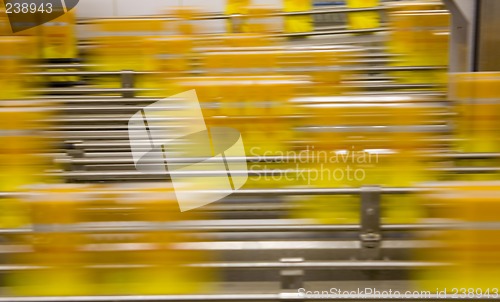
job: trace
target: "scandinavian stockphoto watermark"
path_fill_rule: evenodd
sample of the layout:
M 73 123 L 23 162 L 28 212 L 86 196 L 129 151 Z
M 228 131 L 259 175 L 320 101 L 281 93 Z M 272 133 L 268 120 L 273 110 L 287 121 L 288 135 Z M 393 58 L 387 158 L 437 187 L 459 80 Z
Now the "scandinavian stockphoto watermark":
M 236 129 L 225 127 L 207 127 L 202 112 L 195 90 L 190 90 L 156 102 L 135 113 L 129 121 L 128 130 L 131 150 L 136 169 L 144 173 L 169 175 L 173 185 L 175 194 L 181 211 L 188 211 L 222 199 L 244 185 L 248 177 L 245 149 L 240 133 Z M 227 157 L 237 160 L 227 161 Z
M 67 13 L 77 6 L 80 0 L 3 0 L 5 12 L 7 14 L 12 31 L 12 33 L 16 33 L 22 31 L 47 23 Z
M 318 182 L 329 183 L 340 182 L 344 183 L 363 182 L 367 177 L 367 170 L 372 169 L 375 165 L 379 163 L 379 155 L 391 153 L 391 150 L 383 149 L 367 149 L 357 150 L 351 147 L 351 149 L 335 150 L 316 149 L 314 145 L 308 146 L 298 151 L 293 150 L 283 151 L 264 151 L 259 147 L 250 148 L 250 155 L 253 157 L 261 157 L 264 159 L 257 164 L 253 164 L 250 168 L 251 172 L 264 171 L 268 172 L 265 174 L 255 174 L 254 180 L 273 181 L 298 181 L 302 184 L 310 185 Z M 288 167 L 284 172 L 275 164 L 288 163 Z

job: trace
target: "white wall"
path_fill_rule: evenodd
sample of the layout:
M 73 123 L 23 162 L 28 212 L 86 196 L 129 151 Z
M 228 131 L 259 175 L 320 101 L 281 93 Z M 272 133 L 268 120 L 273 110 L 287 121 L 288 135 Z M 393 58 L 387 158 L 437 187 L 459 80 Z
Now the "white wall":
M 151 15 L 158 14 L 172 6 L 193 6 L 201 8 L 203 11 L 212 12 L 222 12 L 225 6 L 226 0 L 80 0 L 80 1 L 76 9 L 79 17 L 84 18 L 102 17 L 144 15 Z M 253 0 L 253 4 L 260 5 L 268 5 L 278 7 L 282 7 L 282 0 Z

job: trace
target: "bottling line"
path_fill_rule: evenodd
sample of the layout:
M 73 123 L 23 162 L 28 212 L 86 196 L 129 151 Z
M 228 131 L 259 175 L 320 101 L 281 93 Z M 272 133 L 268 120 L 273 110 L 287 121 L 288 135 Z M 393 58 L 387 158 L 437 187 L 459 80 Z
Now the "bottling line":
M 225 10 L 207 12 L 193 6 L 164 4 L 155 14 L 81 17 L 78 12 L 92 1 L 0 0 L 0 302 L 250 301 L 375 300 L 495 300 L 499 298 L 500 240 L 500 65 L 495 52 L 498 41 L 495 31 L 500 2 L 493 0 L 400 1 L 376 0 L 317 1 L 309 0 L 285 0 L 277 7 L 250 0 L 221 0 Z

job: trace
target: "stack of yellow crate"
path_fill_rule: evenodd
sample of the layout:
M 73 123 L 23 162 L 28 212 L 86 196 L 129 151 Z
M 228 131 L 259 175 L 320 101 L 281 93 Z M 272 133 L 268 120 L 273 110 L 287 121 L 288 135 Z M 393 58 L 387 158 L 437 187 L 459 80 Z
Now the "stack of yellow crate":
M 478 296 L 494 298 L 498 297 L 498 275 L 500 271 L 500 255 L 498 251 L 500 247 L 499 241 L 500 231 L 498 227 L 500 206 L 500 185 L 499 181 L 471 182 L 461 182 L 437 183 L 432 186 L 432 190 L 421 197 L 428 204 L 434 208 L 435 218 L 446 219 L 459 225 L 455 228 L 429 233 L 426 239 L 439 241 L 440 245 L 436 248 L 427 251 L 423 251 L 418 255 L 427 261 L 434 261 L 451 265 L 449 266 L 426 270 L 418 274 L 419 284 L 426 290 L 434 291 L 447 289 L 449 297 L 452 293 L 461 298 Z
M 307 75 L 311 77 L 312 83 L 307 89 L 306 93 L 309 95 L 320 96 L 327 96 L 343 94 L 353 89 L 343 83 L 346 78 L 353 73 L 344 68 L 349 66 L 354 56 L 360 53 L 359 49 L 353 47 L 335 46 L 313 46 L 303 47 L 297 46 L 283 51 L 278 58 L 278 66 L 284 74 L 297 75 Z
M 34 230 L 33 234 L 24 238 L 23 243 L 30 247 L 28 252 L 15 254 L 12 259 L 14 264 L 26 267 L 20 270 L 11 272 L 7 276 L 7 283 L 11 295 L 30 296 L 51 296 L 84 295 L 89 293 L 88 282 L 88 272 L 85 259 L 86 254 L 82 249 L 87 239 L 82 232 L 75 232 L 70 229 L 83 219 L 81 209 L 84 203 L 90 200 L 87 185 L 40 185 L 31 188 L 28 194 L 24 197 L 23 202 L 29 207 L 30 221 Z
M 120 295 L 183 294 L 206 291 L 213 276 L 211 269 L 197 268 L 191 265 L 208 261 L 208 253 L 189 246 L 195 241 L 191 235 L 178 229 L 177 223 L 203 218 L 199 213 L 193 212 L 184 213 L 180 212 L 172 187 L 165 183 L 159 184 L 111 185 L 98 186 L 90 185 L 48 185 L 32 187 L 30 192 L 22 198 L 30 210 L 31 222 L 35 231 L 33 235 L 24 237 L 18 242 L 29 247 L 29 252 L 16 254 L 11 262 L 24 268 L 9 273 L 6 278 L 9 294 L 16 296 Z M 109 229 L 105 227 L 111 225 L 116 227 Z
M 31 52 L 26 50 L 33 46 L 33 40 L 28 37 L 14 36 L 0 36 L 0 83 L 2 90 L 0 93 L 0 99 L 17 99 L 25 97 L 29 95 L 28 90 L 33 84 L 29 82 L 30 78 L 23 75 L 22 73 L 29 71 L 29 66 L 27 60 Z
M 285 76 L 260 76 L 243 75 L 231 77 L 217 76 L 194 78 L 185 77 L 176 79 L 178 91 L 185 91 L 195 88 L 208 126 L 224 126 L 233 127 L 240 130 L 244 138 L 247 151 L 253 150 L 260 155 L 267 152 L 273 152 L 287 149 L 292 129 L 288 120 L 291 106 L 286 102 L 295 95 L 297 87 L 306 81 L 299 77 Z
M 50 139 L 44 136 L 42 132 L 49 125 L 45 122 L 50 116 L 50 111 L 40 106 L 39 102 L 33 101 L 9 100 L 3 100 L 0 109 L 0 128 L 2 132 L 0 139 L 0 191 L 5 192 L 17 192 L 25 186 L 42 181 L 48 180 L 42 176 L 50 163 L 48 157 L 44 157 L 43 153 L 45 153 L 52 147 Z M 27 223 L 24 209 L 17 198 L 6 198 L 1 200 L 0 205 L 1 209 L 0 214 L 0 226 L 7 227 L 17 227 Z
M 116 20 L 99 20 L 95 25 L 98 31 L 99 36 L 92 39 L 96 46 L 91 49 L 89 61 L 94 71 L 117 71 L 130 70 L 138 72 L 142 72 L 157 71 L 158 65 L 154 55 L 156 50 L 155 39 L 165 31 L 165 23 L 161 21 L 144 19 Z M 134 77 L 135 81 L 134 88 L 153 89 L 158 88 L 158 82 L 156 77 L 147 74 Z M 121 79 L 114 75 L 106 77 L 99 77 L 98 87 L 106 88 L 121 88 Z M 142 95 L 149 95 L 145 91 Z
M 313 177 L 309 179 L 307 185 L 318 187 L 359 187 L 365 185 L 381 185 L 391 187 L 405 187 L 412 186 L 420 182 L 433 179 L 434 175 L 426 171 L 431 163 L 426 153 L 432 147 L 429 143 L 440 133 L 429 132 L 436 114 L 443 111 L 442 107 L 423 102 L 419 104 L 417 99 L 405 97 L 394 97 L 391 102 L 363 97 L 342 97 L 324 103 L 320 102 L 302 105 L 300 111 L 310 117 L 302 122 L 309 139 L 306 147 L 313 159 L 305 167 L 310 170 Z M 303 212 L 297 215 L 307 217 L 315 217 L 324 222 L 335 223 L 356 223 L 359 219 L 359 197 L 330 197 L 316 197 L 306 201 Z M 382 200 L 382 220 L 386 223 L 408 223 L 417 221 L 423 215 L 416 198 L 409 196 L 384 196 Z
M 416 66 L 434 67 L 447 66 L 448 62 L 449 29 L 450 23 L 450 19 L 448 11 L 442 10 L 436 10 L 436 7 L 442 9 L 439 5 L 426 3 L 420 4 L 411 2 L 407 5 L 396 5 L 389 11 L 389 21 L 390 27 L 394 29 L 390 34 L 390 38 L 388 42 L 389 53 L 396 55 L 396 61 L 391 66 L 409 67 Z M 440 70 L 425 70 L 399 71 L 393 73 L 395 77 L 406 83 L 435 83 L 442 84 L 446 83 L 446 69 Z
M 299 16 L 287 16 L 285 19 L 285 32 L 289 33 L 312 32 L 314 29 L 313 19 L 312 15 L 301 15 Z M 313 4 L 311 0 L 284 0 L 284 12 L 291 12 L 289 13 L 298 12 L 305 12 L 312 11 L 313 7 Z
M 199 214 L 191 212 L 181 213 L 177 204 L 173 188 L 164 182 L 160 184 L 146 184 L 109 186 L 101 189 L 102 195 L 94 201 L 96 206 L 109 204 L 116 211 L 108 210 L 107 215 L 99 218 L 90 216 L 88 220 L 95 221 L 99 223 L 117 221 L 124 225 L 137 225 L 141 223 L 146 225 L 144 230 L 132 232 L 127 231 L 109 232 L 106 236 L 96 237 L 90 241 L 92 247 L 89 252 L 89 263 L 95 265 L 90 274 L 93 292 L 104 295 L 115 294 L 182 294 L 199 292 L 204 285 L 202 281 L 210 281 L 210 272 L 189 267 L 189 263 L 206 261 L 205 254 L 199 251 L 180 249 L 178 244 L 193 241 L 190 236 L 178 230 L 169 229 L 167 224 L 200 218 Z M 107 210 L 103 208 L 101 212 Z
M 66 64 L 76 62 L 78 56 L 76 30 L 76 18 L 75 11 L 71 10 L 57 18 L 39 26 L 41 47 L 41 58 L 48 60 L 52 63 L 57 63 L 61 62 Z M 78 77 L 72 76 L 53 76 L 43 81 L 49 81 L 54 85 L 74 85 L 78 81 Z M 54 72 L 61 71 L 61 72 L 76 71 L 76 68 L 53 68 L 48 71 Z
M 251 5 L 246 8 L 246 13 L 244 17 L 243 32 L 250 33 L 274 33 L 283 31 L 283 27 L 281 18 L 274 15 L 280 10 L 277 8 L 266 6 L 261 6 Z
M 378 28 L 380 25 L 380 13 L 376 10 L 368 11 L 348 12 L 348 28 L 353 30 L 364 29 L 369 29 Z M 351 9 L 376 8 L 379 4 L 379 0 L 347 0 L 347 7 Z
M 13 33 L 9 19 L 7 14 L 4 8 L 3 1 L 0 1 L 0 36 L 18 37 L 23 39 L 24 43 L 25 43 L 22 48 L 18 50 L 15 54 L 21 56 L 25 59 L 38 59 L 42 58 L 42 53 L 41 49 L 42 45 L 42 34 L 40 26 L 36 26 L 32 28 L 17 32 Z M 35 25 L 36 19 L 36 15 L 33 15 L 31 20 Z
M 239 33 L 231 34 L 229 33 L 221 37 L 221 40 L 218 46 L 239 48 L 240 47 L 262 47 L 271 46 L 275 45 L 278 39 L 271 39 L 269 35 L 264 34 L 252 33 Z

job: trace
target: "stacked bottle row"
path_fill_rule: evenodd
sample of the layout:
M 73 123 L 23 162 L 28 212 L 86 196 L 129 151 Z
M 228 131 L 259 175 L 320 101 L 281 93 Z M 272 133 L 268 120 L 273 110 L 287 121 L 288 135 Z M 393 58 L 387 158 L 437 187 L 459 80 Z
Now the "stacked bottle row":
M 173 190 L 163 183 L 159 185 L 142 184 L 133 186 L 47 185 L 32 187 L 30 193 L 18 198 L 28 209 L 28 217 L 34 231 L 29 234 L 16 236 L 16 244 L 25 248 L 24 251 L 12 255 L 11 263 L 22 268 L 11 272 L 5 277 L 11 295 L 34 296 L 157 294 L 178 294 L 199 292 L 211 279 L 211 273 L 206 270 L 194 268 L 191 264 L 207 261 L 207 255 L 188 246 L 193 242 L 193 237 L 175 227 L 176 222 L 201 218 L 195 212 L 180 213 Z
M 450 75 L 449 92 L 450 100 L 454 101 L 457 114 L 456 123 L 459 142 L 457 146 L 458 150 L 462 152 L 500 152 L 500 139 L 498 133 L 500 126 L 500 73 L 494 72 L 473 72 L 471 73 L 458 73 Z
M 305 155 L 310 157 L 309 161 L 302 161 L 294 167 L 299 170 L 307 169 L 307 182 L 300 185 L 319 187 L 358 187 L 366 185 L 380 185 L 390 187 L 409 187 L 424 181 L 435 179 L 436 175 L 431 171 L 435 164 L 434 159 L 428 155 L 440 147 L 436 141 L 450 130 L 443 119 L 447 109 L 436 99 L 421 97 L 399 96 L 376 96 L 366 97 L 311 98 L 298 106 L 298 110 L 308 117 L 298 121 L 299 136 L 304 139 L 300 150 L 306 150 Z M 343 223 L 359 223 L 359 197 L 324 196 L 312 198 L 303 203 L 305 210 L 299 213 L 300 217 L 316 217 L 324 222 Z M 384 196 L 381 203 L 383 223 L 406 223 L 415 222 L 423 216 L 418 200 L 413 196 Z
M 448 56 L 449 34 L 450 19 L 449 12 L 445 10 L 443 4 L 429 3 L 410 2 L 410 3 L 395 4 L 389 12 L 389 25 L 392 29 L 390 33 L 388 44 L 388 52 L 395 55 L 395 61 L 392 65 L 398 67 L 409 67 L 413 66 L 434 67 L 442 67 L 448 65 Z M 402 71 L 394 72 L 393 75 L 401 81 L 408 83 L 421 83 L 428 84 L 433 83 L 442 84 L 446 83 L 446 70 L 443 68 L 435 70 L 420 70 Z
M 469 182 L 444 182 L 431 185 L 432 190 L 421 196 L 433 210 L 433 218 L 445 219 L 449 222 L 459 224 L 458 228 L 453 227 L 446 230 L 425 233 L 425 239 L 440 242 L 439 247 L 418 252 L 418 257 L 426 261 L 433 261 L 446 264 L 448 266 L 425 270 L 416 275 L 422 287 L 435 293 L 437 287 L 441 291 L 446 288 L 458 297 L 471 297 L 498 298 L 498 275 L 500 271 L 500 256 L 498 252 L 500 231 L 498 227 L 498 212 L 500 208 L 500 183 L 497 181 Z
M 29 9 L 30 11 L 21 15 L 10 15 L 10 19 L 4 8 L 3 0 L 0 3 L 0 36 L 12 36 L 23 37 L 30 40 L 31 46 L 24 49 L 30 59 L 59 59 L 76 58 L 77 54 L 76 35 L 75 31 L 76 17 L 73 10 L 63 14 L 60 12 L 63 8 L 56 5 L 53 6 L 51 15 L 56 15 L 61 15 L 47 23 L 44 19 L 46 17 L 41 10 L 41 5 L 37 7 L 36 11 Z M 12 9 L 9 14 L 14 14 Z
M 226 126 L 239 129 L 245 139 L 246 151 L 259 147 L 258 153 L 289 150 L 294 134 L 293 126 L 294 106 L 289 102 L 293 97 L 302 96 L 334 95 L 347 92 L 351 89 L 342 82 L 345 76 L 353 73 L 343 69 L 361 52 L 353 47 L 290 47 L 278 46 L 279 41 L 261 34 L 233 34 L 217 37 L 209 41 L 179 30 L 179 18 L 170 21 L 146 20 L 103 20 L 97 24 L 101 36 L 96 39 L 97 44 L 94 48 L 91 63 L 102 71 L 132 70 L 145 72 L 152 71 L 156 73 L 135 75 L 134 87 L 160 89 L 156 91 L 143 92 L 138 95 L 152 95 L 166 97 L 192 89 L 196 90 L 208 126 Z M 115 76 L 100 79 L 100 85 L 109 88 L 121 86 L 120 80 Z M 163 36 L 161 34 L 176 27 L 175 35 Z
M 14 14 L 15 8 L 8 15 L 4 8 L 4 1 L 0 1 L 0 37 L 3 51 L 9 51 L 9 49 L 17 49 L 12 54 L 3 56 L 1 59 L 18 57 L 24 60 L 23 64 L 30 63 L 30 65 L 44 60 L 50 63 L 73 63 L 78 57 L 76 30 L 76 18 L 74 10 L 63 13 L 61 5 L 51 3 L 50 13 L 45 12 L 45 3 L 37 5 L 33 2 L 28 8 L 28 13 Z M 18 75 L 13 76 L 7 71 L 2 73 L 3 78 L 5 75 L 6 83 L 1 87 L 7 87 L 0 97 L 8 98 L 26 95 L 25 89 L 34 87 L 40 84 L 51 85 L 71 84 L 78 80 L 74 77 L 62 76 L 38 77 L 25 77 L 21 80 Z M 75 69 L 65 67 L 58 70 L 65 71 L 71 71 Z M 57 67 L 46 71 L 58 71 Z M 25 86 L 19 88 L 20 83 Z

